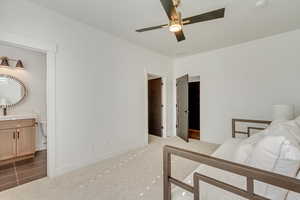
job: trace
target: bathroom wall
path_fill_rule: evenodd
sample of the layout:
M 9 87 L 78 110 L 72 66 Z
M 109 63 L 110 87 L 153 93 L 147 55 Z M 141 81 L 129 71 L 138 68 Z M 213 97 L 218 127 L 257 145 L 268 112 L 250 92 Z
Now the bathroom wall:
M 10 62 L 11 67 L 0 67 L 0 74 L 7 74 L 15 77 L 22 81 L 26 86 L 28 91 L 28 95 L 21 104 L 14 107 L 8 109 L 8 115 L 18 115 L 29 114 L 33 113 L 39 116 L 41 121 L 46 121 L 47 112 L 46 109 L 46 58 L 45 54 L 41 53 L 14 47 L 8 46 L 4 44 L 0 44 L 0 56 L 6 56 L 13 59 L 21 59 L 26 69 L 22 70 L 13 68 L 16 64 L 16 62 Z M 41 135 L 40 126 L 37 129 L 37 149 L 42 149 L 46 148 L 45 142 L 45 138 Z

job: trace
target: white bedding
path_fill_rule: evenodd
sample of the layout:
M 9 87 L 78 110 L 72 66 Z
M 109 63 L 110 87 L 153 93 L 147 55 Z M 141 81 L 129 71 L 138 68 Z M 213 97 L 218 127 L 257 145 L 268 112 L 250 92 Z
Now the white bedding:
M 256 134 L 245 140 L 231 139 L 225 142 L 212 156 L 226 160 L 251 166 L 255 168 L 262 169 L 287 176 L 294 177 L 296 176 L 300 166 L 300 116 L 296 120 L 276 122 L 273 122 L 268 128 L 261 132 Z M 197 169 L 190 174 L 184 181 L 188 184 L 193 185 L 193 174 L 196 172 L 240 188 L 246 190 L 246 178 L 229 172 L 203 165 L 200 165 Z M 218 188 L 200 181 L 200 200 L 243 200 L 244 198 Z M 285 199 L 288 193 L 287 190 L 263 183 L 255 181 L 254 183 L 254 187 L 256 194 L 270 198 L 270 199 L 279 200 Z M 177 187 L 175 187 L 172 192 L 172 200 L 193 200 L 193 196 L 192 194 Z
M 193 185 L 193 173 L 197 172 L 235 186 L 246 190 L 246 178 L 229 172 L 203 165 L 200 165 L 197 169 L 190 174 L 183 182 Z M 207 184 L 200 181 L 200 199 L 203 200 L 244 200 L 245 198 L 240 197 L 231 193 Z M 212 156 L 215 157 L 231 161 L 233 161 L 235 152 L 237 145 L 243 140 L 235 139 L 230 139 L 223 144 Z M 193 200 L 193 194 L 181 189 L 182 188 L 175 187 L 172 191 L 172 200 Z

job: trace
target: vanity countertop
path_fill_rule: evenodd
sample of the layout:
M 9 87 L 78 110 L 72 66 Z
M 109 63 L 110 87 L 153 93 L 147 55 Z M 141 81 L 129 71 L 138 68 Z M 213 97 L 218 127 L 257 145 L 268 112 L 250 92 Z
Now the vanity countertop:
M 15 120 L 30 119 L 36 119 L 38 118 L 36 114 L 27 114 L 25 115 L 14 115 L 0 116 L 0 121 Z

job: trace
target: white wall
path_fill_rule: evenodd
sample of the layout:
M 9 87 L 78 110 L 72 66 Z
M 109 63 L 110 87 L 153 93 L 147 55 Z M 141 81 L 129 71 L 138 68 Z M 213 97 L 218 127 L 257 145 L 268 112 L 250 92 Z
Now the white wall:
M 188 72 L 192 76 L 200 75 L 201 85 L 201 132 L 203 140 L 220 143 L 230 136 L 230 121 L 232 117 L 243 117 L 269 119 L 271 114 L 271 105 L 277 103 L 291 103 L 296 104 L 299 113 L 300 94 L 296 92 L 300 89 L 299 79 L 300 63 L 298 56 L 300 48 L 299 39 L 300 31 L 288 33 L 277 36 L 203 54 L 195 55 L 175 60 L 175 71 L 173 76 L 173 60 L 132 44 L 125 41 L 36 5 L 23 0 L 1 0 L 0 15 L 0 27 L 6 27 L 2 31 L 58 45 L 58 51 L 56 57 L 56 118 L 56 146 L 55 175 L 60 174 L 89 164 L 108 157 L 146 144 L 146 116 L 145 107 L 147 73 L 160 75 L 167 79 L 167 108 L 167 133 L 175 133 L 175 108 L 168 105 L 174 105 L 174 86 L 172 79 Z
M 41 121 L 47 121 L 46 100 L 46 58 L 45 54 L 28 50 L 23 49 L 0 44 L 0 56 L 6 56 L 13 59 L 21 59 L 24 65 L 25 70 L 15 69 L 16 62 L 10 61 L 12 67 L 6 68 L 0 68 L 0 74 L 7 74 L 15 77 L 22 81 L 25 85 L 27 89 L 28 93 L 27 97 L 19 104 L 14 107 L 8 109 L 8 114 L 11 115 L 17 114 L 16 115 L 30 114 L 34 113 L 39 115 Z M 37 143 L 37 149 L 45 149 L 45 138 L 41 134 L 38 128 Z
M 300 112 L 300 34 L 300 30 L 295 31 L 231 47 L 177 59 L 175 61 L 175 68 L 174 74 L 175 78 L 187 73 L 192 76 L 200 75 L 201 89 L 200 88 L 201 98 L 201 138 L 206 141 L 217 143 L 222 143 L 227 138 L 231 137 L 231 119 L 235 117 L 259 119 L 271 119 L 272 105 L 280 103 L 297 105 L 296 106 L 298 116 Z M 175 94 L 175 86 L 173 90 Z M 175 114 L 173 119 L 175 122 Z
M 0 27 L 4 27 L 7 32 L 52 43 L 58 45 L 58 52 L 56 56 L 56 104 L 57 108 L 56 137 L 56 151 L 55 174 L 60 174 L 83 166 L 145 144 L 146 140 L 145 125 L 145 119 L 141 116 L 146 116 L 145 109 L 145 71 L 165 76 L 168 81 L 168 87 L 171 87 L 171 76 L 169 76 L 172 65 L 171 59 L 165 57 L 131 44 L 123 40 L 111 36 L 96 29 L 72 20 L 23 0 L 1 0 L 0 15 Z M 169 117 L 171 113 L 171 106 L 168 110 Z M 168 98 L 170 105 L 173 98 Z

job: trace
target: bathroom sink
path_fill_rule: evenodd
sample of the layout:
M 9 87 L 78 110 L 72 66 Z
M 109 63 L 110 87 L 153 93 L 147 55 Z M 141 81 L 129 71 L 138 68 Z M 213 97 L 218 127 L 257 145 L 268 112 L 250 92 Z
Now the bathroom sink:
M 0 116 L 0 121 L 8 120 L 12 120 L 27 119 L 36 119 L 39 117 L 35 114 L 26 114 L 22 115 L 14 115 Z

